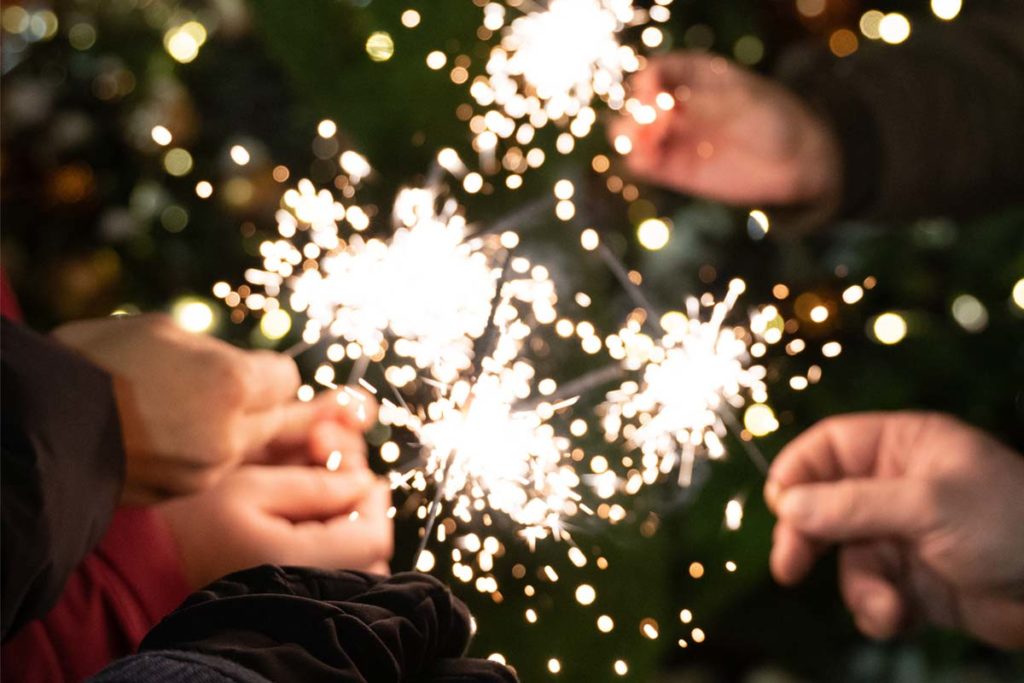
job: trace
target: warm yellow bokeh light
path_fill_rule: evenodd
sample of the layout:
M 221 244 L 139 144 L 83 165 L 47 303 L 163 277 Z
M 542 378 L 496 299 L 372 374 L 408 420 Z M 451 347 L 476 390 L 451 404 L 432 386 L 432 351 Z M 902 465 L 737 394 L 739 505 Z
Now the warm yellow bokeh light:
M 777 430 L 780 425 L 773 410 L 769 405 L 757 403 L 749 406 L 745 410 L 743 419 L 745 428 L 755 437 L 763 437 Z
M 1012 292 L 1012 299 L 1016 306 L 1024 311 L 1024 277 L 1015 283 Z
M 203 333 L 208 331 L 212 328 L 215 321 L 215 315 L 211 306 L 204 301 L 193 298 L 187 298 L 177 301 L 172 307 L 171 312 L 172 318 L 179 327 L 193 333 Z
M 875 319 L 871 327 L 874 337 L 883 344 L 892 345 L 899 343 L 905 338 L 908 329 L 906 321 L 900 314 L 892 312 L 888 312 L 880 315 Z
M 637 237 L 642 246 L 649 250 L 654 251 L 660 250 L 668 244 L 670 237 L 670 229 L 668 225 L 664 220 L 656 218 L 650 218 L 641 222 L 637 229 Z
M 378 31 L 371 34 L 368 38 L 365 45 L 365 50 L 372 61 L 379 62 L 383 62 L 389 60 L 394 54 L 395 48 L 393 39 L 389 33 L 382 31 Z
M 271 340 L 278 340 L 287 335 L 291 328 L 292 324 L 290 315 L 284 309 L 275 309 L 266 313 L 261 319 L 260 324 L 261 333 L 267 338 Z
M 962 8 L 962 0 L 931 0 L 931 8 L 935 16 L 943 20 L 949 21 L 958 16 Z
M 911 25 L 907 17 L 897 12 L 893 12 L 885 15 L 879 23 L 878 29 L 881 39 L 887 43 L 892 44 L 898 44 L 902 43 L 908 39 L 911 33 Z

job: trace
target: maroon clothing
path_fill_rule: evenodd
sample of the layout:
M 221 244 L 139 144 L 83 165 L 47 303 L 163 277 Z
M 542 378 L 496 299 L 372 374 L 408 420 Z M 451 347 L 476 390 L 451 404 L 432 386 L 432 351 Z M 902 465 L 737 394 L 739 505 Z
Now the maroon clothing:
M 34 682 L 78 681 L 95 674 L 112 661 L 134 652 L 149 629 L 181 603 L 190 592 L 182 573 L 180 556 L 169 530 L 159 514 L 148 508 L 119 508 L 98 547 L 83 560 L 69 580 L 57 605 L 44 616 L 29 623 L 0 649 L 0 667 L 5 681 Z

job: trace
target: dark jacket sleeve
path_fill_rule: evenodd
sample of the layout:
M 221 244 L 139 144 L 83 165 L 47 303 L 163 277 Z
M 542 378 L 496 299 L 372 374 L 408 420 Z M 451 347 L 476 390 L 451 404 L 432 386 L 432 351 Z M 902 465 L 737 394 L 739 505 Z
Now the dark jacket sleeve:
M 795 53 L 780 66 L 780 76 L 822 112 L 837 134 L 844 156 L 844 196 L 839 218 L 904 219 L 934 215 L 967 216 L 1024 199 L 1024 175 L 1021 171 L 1024 141 L 1024 3 L 1019 0 L 966 3 L 961 15 L 948 24 L 930 16 L 914 17 L 911 37 L 898 47 L 864 40 L 856 53 L 841 59 L 816 51 Z
M 0 364 L 2 368 L 2 421 L 0 433 L 2 506 L 2 636 L 4 640 L 26 622 L 44 614 L 55 604 L 72 572 L 103 535 L 119 498 L 124 479 L 124 456 L 115 398 L 109 376 L 69 350 L 4 318 L 0 332 Z
M 471 617 L 465 605 L 437 580 L 424 574 L 405 573 L 386 578 L 353 571 L 325 571 L 307 568 L 263 566 L 231 574 L 191 596 L 147 635 L 140 646 L 140 653 L 179 651 L 225 660 L 270 681 L 381 683 L 415 681 L 426 683 L 516 683 L 513 671 L 493 661 L 462 658 L 471 636 Z

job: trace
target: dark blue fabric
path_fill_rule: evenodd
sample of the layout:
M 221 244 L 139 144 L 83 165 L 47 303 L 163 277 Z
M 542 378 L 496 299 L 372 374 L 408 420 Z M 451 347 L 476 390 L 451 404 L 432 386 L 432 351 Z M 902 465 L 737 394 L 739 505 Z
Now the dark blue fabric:
M 122 659 L 110 665 L 90 680 L 92 683 L 270 683 L 265 678 L 223 658 L 183 651 L 168 650 L 142 653 Z

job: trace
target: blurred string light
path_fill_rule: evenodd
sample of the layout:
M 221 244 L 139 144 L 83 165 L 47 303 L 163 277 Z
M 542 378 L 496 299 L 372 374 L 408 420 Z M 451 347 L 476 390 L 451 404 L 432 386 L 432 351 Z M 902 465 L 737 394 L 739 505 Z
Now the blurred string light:
M 981 301 L 969 294 L 963 294 L 954 299 L 951 306 L 951 313 L 956 322 L 967 332 L 976 333 L 983 331 L 988 325 L 989 317 L 987 309 Z
M 213 328 L 216 318 L 213 308 L 206 301 L 193 297 L 187 297 L 178 300 L 172 305 L 171 312 L 172 318 L 178 326 L 187 331 L 194 333 L 206 333 Z
M 1011 298 L 1014 304 L 1020 309 L 1024 310 L 1024 277 L 1016 282 L 1012 290 Z
M 897 12 L 892 12 L 883 16 L 879 22 L 878 27 L 878 32 L 881 39 L 885 42 L 894 45 L 902 43 L 910 37 L 911 33 L 911 25 L 909 19 L 905 16 Z
M 947 21 L 950 21 L 956 18 L 959 14 L 962 8 L 962 0 L 931 0 L 931 9 L 937 18 Z
M 906 337 L 908 330 L 908 326 L 905 319 L 901 314 L 894 312 L 887 312 L 877 316 L 871 321 L 870 328 L 873 338 L 885 345 L 894 345 L 899 343 Z
M 165 32 L 163 42 L 165 49 L 172 58 L 180 63 L 186 64 L 195 60 L 198 56 L 201 48 L 205 43 L 208 36 L 206 28 L 202 23 L 193 20 L 171 28 Z
M 395 45 L 392 37 L 387 31 L 377 31 L 370 34 L 365 44 L 365 50 L 370 59 L 375 62 L 384 62 L 390 60 L 393 56 L 395 52 Z

